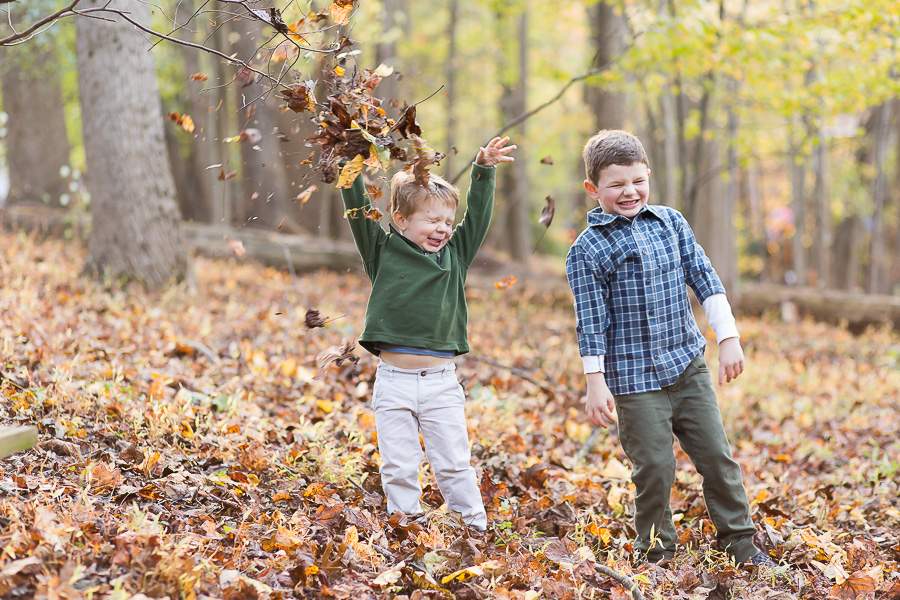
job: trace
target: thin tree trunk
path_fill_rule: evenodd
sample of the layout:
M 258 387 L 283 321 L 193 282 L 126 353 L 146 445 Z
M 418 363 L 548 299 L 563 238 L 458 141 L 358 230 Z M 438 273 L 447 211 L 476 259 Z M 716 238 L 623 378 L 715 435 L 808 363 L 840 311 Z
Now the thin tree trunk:
M 676 194 L 678 187 L 678 164 L 677 153 L 678 141 L 677 126 L 675 122 L 675 99 L 667 88 L 663 93 L 661 101 L 664 135 L 663 145 L 664 151 L 664 163 L 665 167 L 663 185 L 664 192 L 660 202 L 665 205 L 675 207 L 679 204 Z
M 833 286 L 833 276 L 831 262 L 831 246 L 833 242 L 832 224 L 826 180 L 827 172 L 827 143 L 824 129 L 818 128 L 818 139 L 814 151 L 814 162 L 815 182 L 813 192 L 813 199 L 815 210 L 816 233 L 813 246 L 814 266 L 817 276 L 817 286 L 826 288 Z
M 0 90 L 2 94 L 4 111 L 8 117 L 5 145 L 10 177 L 10 187 L 6 203 L 39 202 L 58 207 L 67 204 L 68 181 L 60 171 L 69 164 L 70 147 L 65 126 L 64 105 L 60 81 L 60 67 L 54 43 L 53 31 L 48 31 L 30 44 L 0 48 Z M 13 13 L 12 19 L 25 10 L 20 4 L 9 4 Z M 7 30 L 0 24 L 0 33 Z
M 90 192 L 92 224 L 85 269 L 88 273 L 120 279 L 136 279 L 158 288 L 189 276 L 190 269 L 179 225 L 180 218 L 164 140 L 164 119 L 160 105 L 152 54 L 148 52 L 148 42 L 128 24 L 97 19 L 80 18 L 76 21 L 79 86 L 87 167 L 87 184 Z M 149 23 L 149 5 L 113 0 L 112 6 L 129 11 L 137 19 Z M 85 7 L 101 5 L 108 0 L 88 0 Z
M 879 114 L 875 134 L 875 159 L 876 175 L 873 193 L 875 205 L 870 251 L 870 265 L 868 287 L 869 293 L 877 294 L 883 292 L 886 288 L 886 250 L 884 217 L 887 194 L 885 166 L 891 113 L 891 101 L 884 103 L 878 110 Z
M 241 142 L 242 192 L 239 221 L 245 225 L 281 230 L 287 233 L 295 233 L 300 231 L 289 210 L 290 192 L 277 132 L 277 109 L 275 96 L 266 98 L 266 86 L 254 80 L 239 91 L 237 99 L 238 117 L 242 131 L 257 130 L 262 137 L 258 141 Z M 259 42 L 262 37 L 262 28 L 259 23 L 245 19 L 236 19 L 233 23 L 233 33 L 239 36 L 234 46 L 239 56 L 254 64 L 259 64 L 254 59 L 259 49 Z
M 792 268 L 796 285 L 808 285 L 808 265 L 805 242 L 806 234 L 806 187 L 805 183 L 806 173 L 805 161 L 800 156 L 799 142 L 795 140 L 792 144 L 790 153 L 792 180 L 792 207 L 794 230 L 792 241 Z
M 771 274 L 772 267 L 765 227 L 763 200 L 759 184 L 760 174 L 759 165 L 754 163 L 745 171 L 746 193 L 749 216 L 748 220 L 751 238 L 758 249 L 758 255 L 762 262 L 763 267 L 759 277 L 762 282 L 772 281 Z
M 450 0 L 448 5 L 449 13 L 447 34 L 448 38 L 448 49 L 446 83 L 446 135 L 447 155 L 444 161 L 444 171 L 447 177 L 454 177 L 456 170 L 455 159 L 454 157 L 457 151 L 456 144 L 456 80 L 458 69 L 457 44 L 457 32 L 459 0 Z
M 611 5 L 606 2 L 600 1 L 588 6 L 588 19 L 591 25 L 591 37 L 594 53 L 590 68 L 596 69 L 610 62 L 623 49 L 625 28 L 622 16 L 616 14 Z M 619 129 L 625 126 L 625 102 L 622 94 L 603 89 L 596 85 L 587 85 L 585 92 L 585 99 L 593 114 L 597 129 Z

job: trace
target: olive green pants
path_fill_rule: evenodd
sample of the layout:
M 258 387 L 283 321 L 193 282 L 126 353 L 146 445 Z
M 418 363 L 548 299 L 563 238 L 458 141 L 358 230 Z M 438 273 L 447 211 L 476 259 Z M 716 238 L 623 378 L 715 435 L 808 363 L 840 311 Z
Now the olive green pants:
M 676 463 L 673 448 L 673 433 L 702 477 L 704 499 L 721 547 L 739 562 L 746 561 L 758 552 L 752 541 L 755 532 L 739 465 L 733 459 L 723 426 L 716 396 L 705 360 L 701 354 L 691 362 L 674 384 L 657 391 L 615 396 L 621 444 L 632 465 L 632 480 L 635 485 L 635 526 L 637 533 L 634 549 L 651 561 L 674 557 L 677 538 L 670 505 L 671 491 L 675 477 Z

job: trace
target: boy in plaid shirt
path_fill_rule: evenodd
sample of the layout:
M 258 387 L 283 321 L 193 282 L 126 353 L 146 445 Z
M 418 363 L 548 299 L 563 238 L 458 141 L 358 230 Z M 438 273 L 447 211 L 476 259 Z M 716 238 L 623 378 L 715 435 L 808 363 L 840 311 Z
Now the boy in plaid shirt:
M 640 560 L 655 562 L 674 557 L 677 538 L 669 502 L 676 466 L 673 450 L 673 433 L 703 478 L 704 497 L 721 546 L 738 563 L 774 565 L 751 541 L 755 532 L 739 466 L 732 458 L 704 354 L 705 341 L 694 320 L 686 288 L 690 286 L 703 306 L 719 344 L 719 384 L 734 379 L 743 371 L 744 357 L 732 313 L 721 282 L 682 214 L 668 207 L 647 205 L 650 193 L 648 159 L 641 142 L 632 134 L 617 130 L 601 130 L 586 143 L 583 153 L 587 178 L 583 187 L 601 206 L 588 212 L 588 226 L 572 245 L 566 260 L 567 275 L 575 300 L 578 342 L 587 380 L 586 412 L 596 426 L 613 422 L 613 402 L 617 412 L 621 444 L 633 467 L 632 478 L 635 485 L 635 549 Z

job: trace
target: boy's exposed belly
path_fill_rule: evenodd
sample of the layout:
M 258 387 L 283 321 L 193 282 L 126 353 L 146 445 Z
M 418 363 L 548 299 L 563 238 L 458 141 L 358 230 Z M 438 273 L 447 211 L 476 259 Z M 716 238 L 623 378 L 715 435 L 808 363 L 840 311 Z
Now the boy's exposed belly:
M 386 351 L 381 351 L 379 357 L 386 363 L 392 366 L 404 369 L 418 369 L 434 367 L 451 361 L 450 359 L 440 357 L 423 355 L 405 354 Z

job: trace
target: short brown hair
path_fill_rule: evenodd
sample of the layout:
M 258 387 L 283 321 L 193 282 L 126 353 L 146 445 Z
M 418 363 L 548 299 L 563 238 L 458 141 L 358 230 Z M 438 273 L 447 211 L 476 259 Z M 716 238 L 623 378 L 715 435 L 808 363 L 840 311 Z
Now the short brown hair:
M 417 182 L 411 170 L 401 170 L 392 177 L 390 185 L 390 203 L 389 210 L 391 214 L 398 212 L 407 218 L 422 206 L 427 199 L 434 198 L 455 210 L 458 206 L 459 200 L 459 192 L 457 188 L 439 176 L 429 172 L 429 182 L 426 187 Z
M 602 170 L 612 165 L 619 165 L 628 166 L 638 163 L 642 163 L 649 166 L 647 155 L 645 150 L 639 139 L 631 133 L 621 130 L 600 130 L 588 140 L 583 149 L 583 155 L 586 177 L 592 183 L 596 184 Z

